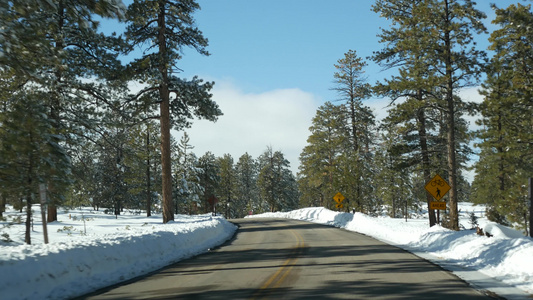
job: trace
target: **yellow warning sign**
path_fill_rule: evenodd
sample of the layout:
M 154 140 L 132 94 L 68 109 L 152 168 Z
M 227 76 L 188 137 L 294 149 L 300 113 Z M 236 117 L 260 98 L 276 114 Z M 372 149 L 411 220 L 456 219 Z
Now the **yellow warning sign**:
M 336 208 L 343 208 L 344 207 L 342 203 L 338 203 L 336 206 Z
M 446 202 L 441 202 L 431 201 L 430 204 L 430 209 L 435 210 L 446 210 Z
M 341 204 L 345 198 L 339 191 L 333 198 L 338 204 Z
M 426 184 L 425 188 L 436 200 L 440 200 L 450 189 L 450 187 L 446 181 L 441 177 L 438 174 Z

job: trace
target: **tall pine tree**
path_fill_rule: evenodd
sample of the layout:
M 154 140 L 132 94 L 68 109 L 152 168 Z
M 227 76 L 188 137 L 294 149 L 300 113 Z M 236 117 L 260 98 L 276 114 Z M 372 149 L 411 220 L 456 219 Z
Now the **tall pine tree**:
M 159 117 L 161 129 L 162 196 L 163 200 L 163 223 L 174 220 L 172 197 L 172 183 L 170 133 L 172 127 L 179 130 L 190 125 L 189 119 L 195 116 L 215 121 L 221 112 L 216 103 L 212 101 L 210 91 L 214 83 L 205 83 L 196 77 L 191 80 L 181 79 L 175 76 L 179 69 L 178 65 L 184 46 L 193 48 L 203 55 L 208 55 L 206 48 L 208 42 L 196 25 L 192 14 L 199 9 L 199 5 L 194 0 L 135 0 L 128 8 L 127 15 L 128 24 L 126 35 L 132 47 L 148 45 L 142 56 L 134 61 L 130 66 L 130 70 L 135 74 L 134 78 L 147 86 L 135 96 L 132 100 L 143 99 L 149 102 L 151 111 L 156 111 L 159 105 Z M 140 97 L 144 95 L 150 95 L 150 97 Z
M 495 53 L 487 69 L 487 78 L 483 85 L 484 101 L 481 106 L 482 118 L 479 124 L 484 126 L 479 135 L 482 141 L 479 145 L 481 149 L 480 159 L 476 166 L 477 173 L 473 185 L 475 202 L 489 204 L 489 216 L 492 220 L 505 224 L 509 222 L 517 223 L 527 230 L 528 217 L 527 196 L 527 178 L 533 175 L 532 161 L 533 127 L 532 83 L 533 53 L 531 46 L 533 42 L 533 34 L 529 28 L 533 21 L 533 14 L 529 5 L 514 4 L 505 9 L 496 9 L 496 18 L 493 22 L 501 27 L 490 35 L 491 48 Z

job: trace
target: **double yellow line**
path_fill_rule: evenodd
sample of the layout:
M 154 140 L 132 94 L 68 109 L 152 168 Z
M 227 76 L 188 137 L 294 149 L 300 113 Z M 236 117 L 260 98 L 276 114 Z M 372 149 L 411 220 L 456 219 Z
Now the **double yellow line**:
M 269 294 L 268 290 L 276 288 L 280 286 L 291 271 L 302 252 L 305 245 L 303 237 L 294 230 L 289 230 L 296 238 L 298 242 L 297 247 L 293 248 L 289 256 L 279 268 L 261 287 L 253 296 L 252 299 L 255 299 L 265 297 Z

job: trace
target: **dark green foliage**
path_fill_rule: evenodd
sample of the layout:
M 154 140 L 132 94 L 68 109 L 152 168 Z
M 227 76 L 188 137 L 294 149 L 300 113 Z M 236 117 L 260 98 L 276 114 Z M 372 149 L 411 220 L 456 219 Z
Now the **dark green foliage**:
M 208 44 L 207 40 L 196 26 L 192 14 L 201 7 L 193 0 L 178 1 L 172 0 L 134 0 L 129 7 L 126 15 L 128 26 L 125 34 L 132 48 L 139 46 L 143 48 L 144 53 L 140 58 L 136 58 L 128 67 L 129 73 L 132 79 L 148 86 L 132 98 L 133 101 L 142 101 L 139 107 L 151 114 L 157 115 L 158 110 L 161 129 L 161 146 L 163 217 L 163 223 L 173 220 L 173 214 L 172 179 L 170 133 L 171 128 L 179 129 L 190 126 L 188 119 L 194 116 L 214 121 L 222 114 L 218 106 L 211 98 L 210 91 L 214 83 L 205 83 L 196 77 L 191 80 L 181 79 L 174 75 L 180 70 L 177 65 L 185 47 L 193 48 L 203 55 L 209 54 L 205 48 Z
M 226 154 L 222 157 L 217 159 L 217 163 L 220 171 L 219 176 L 220 180 L 219 185 L 216 191 L 216 196 L 218 194 L 219 204 L 223 211 L 226 218 L 234 218 L 236 215 L 236 210 L 243 204 L 237 201 L 238 197 L 236 190 L 237 186 L 237 175 L 235 171 L 233 158 L 228 154 Z
M 487 78 L 484 83 L 482 92 L 485 97 L 481 110 L 483 117 L 479 123 L 484 126 L 477 136 L 482 140 L 478 145 L 481 149 L 480 158 L 476 166 L 477 174 L 473 184 L 473 202 L 489 204 L 490 219 L 506 224 L 507 220 L 516 224 L 521 228 L 527 228 L 528 217 L 527 196 L 527 179 L 533 175 L 533 118 L 532 91 L 531 84 L 533 61 L 533 51 L 531 47 L 533 40 L 533 34 L 527 29 L 533 21 L 533 14 L 530 7 L 517 4 L 504 9 L 496 9 L 496 19 L 492 22 L 502 27 L 491 34 L 491 50 L 496 51 L 487 68 Z
M 258 172 L 258 164 L 247 152 L 241 156 L 236 164 L 235 168 L 237 180 L 236 188 L 239 205 L 235 208 L 238 217 L 243 217 L 251 212 L 255 212 L 260 211 L 260 202 L 257 184 Z
M 270 212 L 291 210 L 297 208 L 299 199 L 298 190 L 295 177 L 289 169 L 290 165 L 289 161 L 285 159 L 283 153 L 279 151 L 274 151 L 269 146 L 266 151 L 258 158 L 259 164 L 259 173 L 257 182 L 262 202 L 266 207 L 263 206 L 262 209 Z
M 325 102 L 317 111 L 315 116 L 312 121 L 312 125 L 309 129 L 311 133 L 307 140 L 308 144 L 304 148 L 300 156 L 299 186 L 302 193 L 300 203 L 301 206 L 323 206 L 332 209 L 333 205 L 332 197 L 341 190 L 341 183 L 343 178 L 340 173 L 341 157 L 346 146 L 349 140 L 349 130 L 345 121 L 347 113 L 345 106 L 336 106 L 329 102 Z
M 446 176 L 451 187 L 450 194 L 450 224 L 452 229 L 458 230 L 458 219 L 457 202 L 464 197 L 458 196 L 461 164 L 467 156 L 462 156 L 462 152 L 468 148 L 463 143 L 469 138 L 464 129 L 466 124 L 461 119 L 463 112 L 473 112 L 472 106 L 461 100 L 457 95 L 458 89 L 474 84 L 481 75 L 484 53 L 476 49 L 473 41 L 474 35 L 486 31 L 481 21 L 486 16 L 474 8 L 474 2 L 467 0 L 385 0 L 376 2 L 373 9 L 393 22 L 391 29 L 382 29 L 381 42 L 387 42 L 387 48 L 375 53 L 374 60 L 381 63 L 386 68 L 399 68 L 399 75 L 377 85 L 376 91 L 395 100 L 405 97 L 406 103 L 415 101 L 414 105 L 408 104 L 399 108 L 406 111 L 398 116 L 403 116 L 403 122 L 415 119 L 418 139 L 416 147 L 421 151 L 424 176 L 428 181 L 432 174 L 431 156 L 436 157 L 430 151 L 431 135 L 444 138 L 447 151 L 446 156 Z M 434 214 L 430 212 L 430 226 L 435 222 Z M 439 115 L 443 116 L 432 120 L 431 116 Z

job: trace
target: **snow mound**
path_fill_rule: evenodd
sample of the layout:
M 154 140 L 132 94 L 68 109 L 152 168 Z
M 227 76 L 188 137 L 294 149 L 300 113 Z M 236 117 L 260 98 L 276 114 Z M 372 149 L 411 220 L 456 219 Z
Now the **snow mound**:
M 493 237 L 498 238 L 521 238 L 525 236 L 520 232 L 511 228 L 495 223 L 487 223 L 482 229 L 487 233 L 491 234 Z
M 71 236 L 69 240 L 56 243 L 12 246 L 0 246 L 0 287 L 2 299 L 64 299 L 79 296 L 110 285 L 148 273 L 182 260 L 207 251 L 232 237 L 237 227 L 222 218 L 205 215 L 192 220 L 190 217 L 165 224 L 131 226 L 126 230 L 110 233 Z M 108 225 L 112 227 L 112 218 Z

